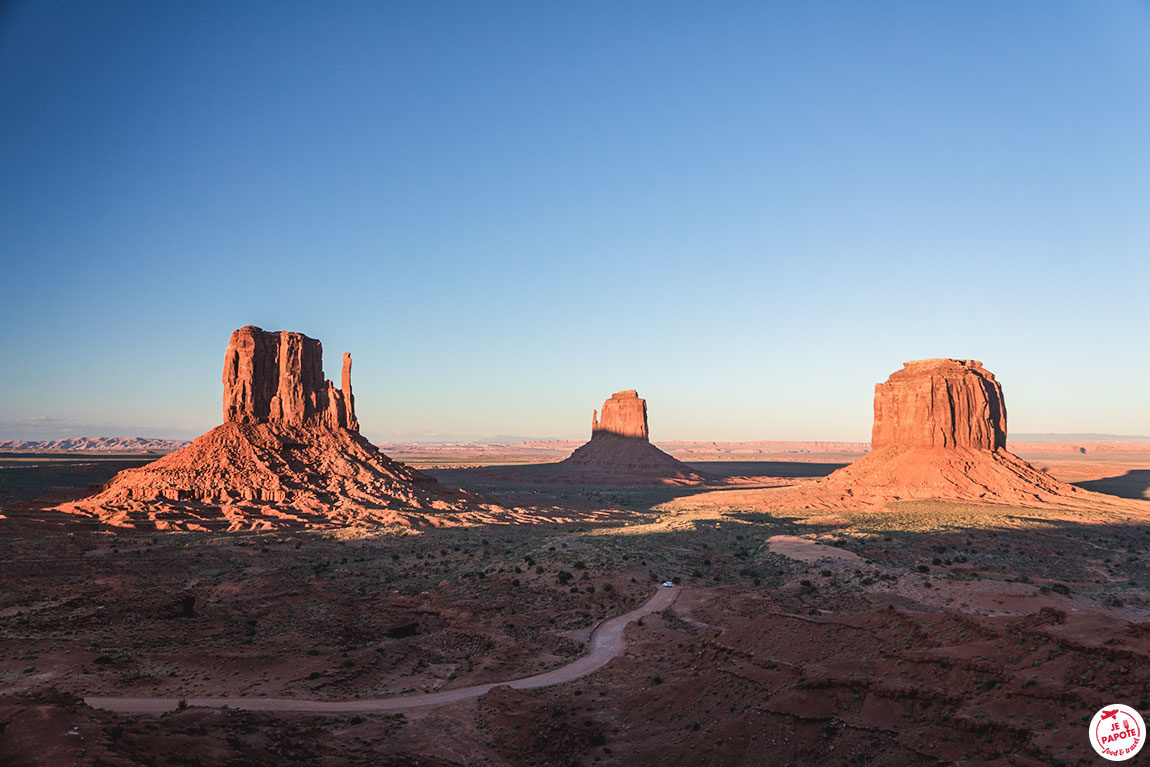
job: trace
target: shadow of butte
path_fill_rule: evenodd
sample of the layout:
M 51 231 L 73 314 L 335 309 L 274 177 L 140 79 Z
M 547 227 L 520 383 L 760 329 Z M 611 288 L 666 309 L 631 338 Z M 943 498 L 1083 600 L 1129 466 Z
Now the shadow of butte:
M 1119 475 L 1093 480 L 1077 482 L 1072 484 L 1087 490 L 1119 497 L 1141 500 L 1150 500 L 1150 470 L 1142 469 L 1134 469 Z

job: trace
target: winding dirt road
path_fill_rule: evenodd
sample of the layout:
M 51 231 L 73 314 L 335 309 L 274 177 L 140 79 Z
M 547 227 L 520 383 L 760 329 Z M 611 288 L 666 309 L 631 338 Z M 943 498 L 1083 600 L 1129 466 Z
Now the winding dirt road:
M 516 689 L 530 689 L 568 682 L 587 675 L 603 667 L 624 651 L 623 633 L 627 624 L 652 613 L 665 609 L 675 602 L 681 590 L 677 588 L 660 588 L 646 603 L 632 611 L 603 621 L 592 632 L 589 642 L 590 652 L 569 664 L 540 674 L 508 681 L 494 682 L 433 692 L 390 696 L 383 698 L 337 701 L 273 698 L 188 698 L 185 703 L 190 707 L 228 708 L 255 711 L 287 711 L 336 714 L 343 713 L 399 710 L 458 701 L 481 696 L 497 686 L 506 685 Z M 85 697 L 88 706 L 124 713 L 158 713 L 176 709 L 179 702 L 176 698 L 104 697 Z

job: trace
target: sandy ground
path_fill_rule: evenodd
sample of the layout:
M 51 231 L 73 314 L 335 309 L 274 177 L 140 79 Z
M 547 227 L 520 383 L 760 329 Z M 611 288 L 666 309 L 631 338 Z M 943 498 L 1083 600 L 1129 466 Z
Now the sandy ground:
M 388 531 L 121 534 L 73 524 L 8 499 L 0 525 L 0 755 L 1 764 L 395 765 L 930 764 L 1095 764 L 1084 730 L 1095 710 L 1115 700 L 1150 709 L 1150 504 L 1100 508 L 1029 508 L 927 501 L 893 503 L 882 509 L 796 509 L 778 505 L 779 491 L 810 483 L 858 455 L 822 453 L 699 464 L 720 481 L 706 488 L 549 487 L 489 483 L 479 470 L 437 471 L 441 478 L 526 511 L 512 524 Z M 1150 454 L 1057 451 L 1022 455 L 1061 479 L 1131 500 L 1145 497 Z M 642 607 L 655 583 L 678 577 L 678 602 L 620 627 L 619 653 L 588 674 L 531 690 L 499 684 L 573 667 L 593 626 Z M 487 687 L 481 695 L 398 711 L 248 711 L 230 707 L 239 699 L 361 702 Z M 83 698 L 162 698 L 167 704 L 210 698 L 230 706 L 128 714 L 93 708 Z M 19 469 L 30 484 L 66 493 L 71 469 L 57 461 Z M 7 480 L 2 498 L 28 497 L 32 490 Z
M 768 550 L 773 553 L 806 563 L 833 562 L 859 563 L 863 561 L 858 554 L 831 546 L 819 543 L 810 539 L 792 535 L 774 535 L 767 539 Z

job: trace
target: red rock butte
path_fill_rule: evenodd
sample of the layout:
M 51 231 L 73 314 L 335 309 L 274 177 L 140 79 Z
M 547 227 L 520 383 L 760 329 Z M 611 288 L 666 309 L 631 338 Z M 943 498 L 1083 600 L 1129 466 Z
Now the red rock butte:
M 254 326 L 246 326 L 233 332 L 226 351 L 223 375 L 223 421 L 246 424 L 275 423 L 297 426 L 324 426 L 358 431 L 351 388 L 351 354 L 343 354 L 342 389 L 337 389 L 331 381 L 324 380 L 321 343 L 300 333 L 287 331 L 269 332 Z
M 814 489 L 815 493 L 848 502 L 881 503 L 894 500 L 925 499 L 980 501 L 1019 505 L 1042 503 L 1064 503 L 1097 495 L 1061 482 L 1006 450 L 1006 407 L 1001 386 L 979 361 L 940 358 L 909 362 L 876 387 L 871 452 L 825 478 Z
M 1006 409 L 1001 387 L 992 374 L 983 368 L 980 361 L 944 359 L 905 362 L 903 369 L 892 374 L 885 383 L 875 384 L 874 419 L 871 444 L 873 449 L 894 445 L 912 447 L 963 447 L 986 450 L 1006 449 Z
M 234 331 L 226 349 L 223 373 L 223 423 L 185 447 L 144 466 L 120 472 L 93 497 L 56 507 L 61 512 L 80 515 L 109 525 L 157 529 L 236 530 L 307 526 L 450 524 L 481 520 L 498 510 L 387 457 L 359 434 L 351 385 L 351 356 L 344 354 L 340 389 L 324 378 L 321 342 L 296 332 L 268 332 L 251 325 Z
M 591 439 L 565 460 L 553 465 L 555 478 L 560 481 L 576 481 L 594 484 L 694 484 L 707 481 L 707 477 L 659 449 L 649 441 L 647 403 L 633 390 L 624 390 L 614 394 L 604 402 L 601 412 L 593 411 Z
M 625 390 L 614 394 L 603 403 L 601 420 L 597 410 L 593 410 L 592 429 L 592 436 L 598 433 L 606 433 L 645 440 L 649 439 L 646 401 L 638 397 L 636 390 Z

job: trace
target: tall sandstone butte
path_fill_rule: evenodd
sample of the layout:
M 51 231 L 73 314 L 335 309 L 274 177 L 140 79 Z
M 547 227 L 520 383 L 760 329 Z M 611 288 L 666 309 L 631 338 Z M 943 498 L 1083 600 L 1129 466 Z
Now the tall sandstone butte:
M 890 375 L 887 381 L 875 385 L 874 416 L 871 445 L 873 449 L 894 445 L 913 447 L 962 447 L 986 450 L 1006 448 L 1006 410 L 1001 386 L 979 361 L 941 358 L 906 362 L 903 368 Z
M 293 426 L 321 426 L 358 430 L 351 390 L 351 355 L 343 354 L 342 391 L 324 379 L 321 343 L 300 333 L 288 331 L 269 332 L 254 326 L 246 326 L 233 332 L 226 351 L 223 373 L 223 417 L 225 422 L 249 424 L 275 423 Z
M 618 391 L 603 403 L 601 420 L 597 411 L 593 411 L 592 435 L 602 432 L 645 440 L 649 439 L 646 401 L 637 395 L 637 390 Z
M 871 452 L 820 481 L 811 491 L 823 500 L 880 505 L 892 500 L 933 499 L 992 502 L 1027 505 L 1075 502 L 1089 493 L 1054 479 L 1006 450 L 1006 408 L 1001 385 L 979 361 L 942 358 L 907 362 L 883 383 L 876 384 Z
M 462 492 L 443 487 L 433 479 L 387 457 L 359 433 L 351 386 L 351 355 L 344 354 L 340 389 L 323 377 L 321 342 L 294 331 L 269 332 L 250 325 L 232 332 L 225 355 L 223 374 L 223 423 L 185 447 L 144 466 L 118 473 L 97 495 L 57 508 L 111 525 L 159 529 L 261 529 L 298 526 L 339 526 L 365 524 L 425 524 L 432 515 L 443 525 L 483 519 L 505 511 L 479 502 Z

